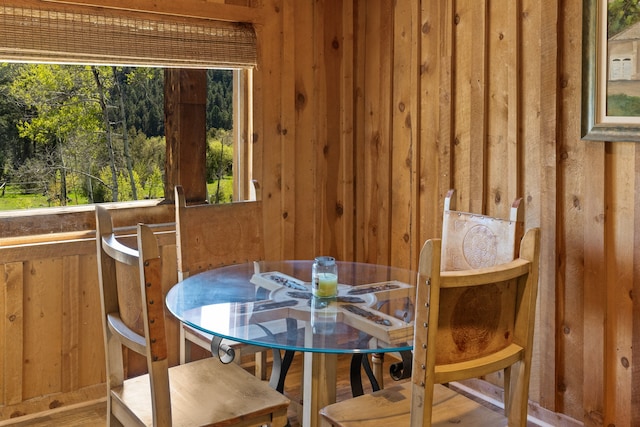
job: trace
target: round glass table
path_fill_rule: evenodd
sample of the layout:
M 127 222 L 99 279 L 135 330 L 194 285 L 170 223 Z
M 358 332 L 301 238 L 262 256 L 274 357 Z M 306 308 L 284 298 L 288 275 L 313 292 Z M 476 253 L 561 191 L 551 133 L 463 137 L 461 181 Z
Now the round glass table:
M 223 339 L 274 349 L 274 362 L 271 385 L 282 391 L 286 369 L 296 351 L 304 352 L 303 423 L 304 427 L 319 425 L 318 409 L 335 401 L 336 367 L 336 355 L 347 353 L 361 357 L 368 353 L 409 352 L 412 348 L 416 272 L 380 265 L 338 261 L 338 295 L 333 298 L 313 298 L 310 281 L 312 261 L 262 261 L 217 268 L 194 275 L 176 284 L 168 293 L 166 299 L 167 308 L 180 321 L 199 330 L 213 335 L 212 351 L 228 362 L 234 355 L 224 343 Z M 285 350 L 284 360 L 278 350 Z

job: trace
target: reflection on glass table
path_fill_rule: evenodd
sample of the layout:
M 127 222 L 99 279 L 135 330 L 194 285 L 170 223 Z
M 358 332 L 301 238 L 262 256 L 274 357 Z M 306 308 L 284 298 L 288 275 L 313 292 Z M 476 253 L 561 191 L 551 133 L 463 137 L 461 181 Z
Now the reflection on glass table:
M 311 281 L 311 261 L 262 261 L 218 268 L 189 277 L 172 288 L 166 298 L 168 309 L 181 321 L 197 329 L 214 335 L 213 351 L 228 363 L 233 357 L 232 352 L 226 353 L 223 339 L 274 349 L 274 366 L 271 384 L 282 392 L 284 377 L 295 351 L 304 352 L 303 426 L 314 426 L 319 424 L 318 409 L 335 401 L 336 354 L 353 354 L 361 356 L 370 353 L 401 352 L 410 351 L 413 332 L 412 318 L 416 274 L 408 270 L 362 263 L 338 262 L 338 295 L 334 298 L 317 298 L 312 296 Z M 284 350 L 284 359 L 279 350 Z

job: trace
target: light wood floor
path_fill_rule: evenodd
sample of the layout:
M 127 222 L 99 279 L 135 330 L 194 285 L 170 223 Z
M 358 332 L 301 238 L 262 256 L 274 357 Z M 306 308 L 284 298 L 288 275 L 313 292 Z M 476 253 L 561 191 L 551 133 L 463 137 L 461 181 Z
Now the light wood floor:
M 83 427 L 104 426 L 106 422 L 106 405 L 105 400 L 91 404 L 73 408 L 60 408 L 40 417 L 31 416 L 27 419 L 15 419 L 13 423 L 0 422 L 0 426 L 9 425 L 16 427 L 48 427 L 52 426 L 65 427 Z M 302 402 L 301 382 L 302 374 L 302 355 L 297 355 L 287 376 L 285 387 L 285 394 L 294 402 Z M 347 355 L 339 355 L 338 360 L 338 372 L 343 373 L 338 376 L 337 400 L 340 401 L 351 397 L 351 391 L 349 381 L 349 369 L 351 357 Z M 301 427 L 293 404 L 289 411 L 289 416 L 291 427 Z M 387 375 L 384 380 L 386 384 L 396 383 Z M 250 362 L 243 365 L 250 371 L 254 368 Z M 365 384 L 365 393 L 370 392 L 370 385 Z M 366 378 L 363 372 L 363 377 Z

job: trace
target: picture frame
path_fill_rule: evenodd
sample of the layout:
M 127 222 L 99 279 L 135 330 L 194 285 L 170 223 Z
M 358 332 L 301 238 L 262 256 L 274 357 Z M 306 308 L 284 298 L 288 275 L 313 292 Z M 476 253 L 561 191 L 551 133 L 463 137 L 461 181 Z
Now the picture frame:
M 583 0 L 582 89 L 582 106 L 581 135 L 583 140 L 608 141 L 640 141 L 640 112 L 636 115 L 612 106 L 627 105 L 618 101 L 637 96 L 640 104 L 640 51 L 626 56 L 620 53 L 622 48 L 621 36 L 628 28 L 608 39 L 607 32 L 607 16 L 609 4 L 608 0 Z M 640 22 L 634 25 L 640 26 Z M 616 113 L 609 111 L 614 109 Z M 613 104 L 614 99 L 617 103 Z

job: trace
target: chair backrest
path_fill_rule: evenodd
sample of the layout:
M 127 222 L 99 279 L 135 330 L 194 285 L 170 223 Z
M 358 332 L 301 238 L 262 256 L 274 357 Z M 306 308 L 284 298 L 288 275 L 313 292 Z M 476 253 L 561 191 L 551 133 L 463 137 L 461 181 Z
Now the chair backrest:
M 102 316 L 107 365 L 108 411 L 111 412 L 111 390 L 122 385 L 125 379 L 122 345 L 146 357 L 152 398 L 153 418 L 159 425 L 171 425 L 171 406 L 168 373 L 167 344 L 165 329 L 164 302 L 161 281 L 161 262 L 157 240 L 150 228 L 141 224 L 137 226 L 137 245 L 127 245 L 115 235 L 110 214 L 104 207 L 97 205 L 96 210 L 96 233 L 99 282 L 101 293 Z
M 187 205 L 182 185 L 175 188 L 176 222 L 176 239 L 178 263 L 178 279 L 182 280 L 196 273 L 221 266 L 264 259 L 264 247 L 262 213 L 262 203 L 258 201 L 213 205 L 207 204 Z
M 441 240 L 437 239 L 427 241 L 421 251 L 418 277 L 412 382 L 411 426 L 430 426 L 434 385 L 482 376 L 506 368 L 505 397 L 509 426 L 526 426 L 526 419 L 538 280 L 540 230 L 535 228 L 526 232 L 521 244 L 519 258 L 508 263 L 490 267 L 460 271 L 441 271 Z
M 523 221 L 523 210 L 521 204 L 522 198 L 516 199 L 512 204 L 508 220 L 455 210 L 455 190 L 451 189 L 447 194 L 444 203 L 442 238 L 442 271 L 463 270 L 474 268 L 487 267 L 512 261 L 518 255 L 518 246 L 524 230 Z

